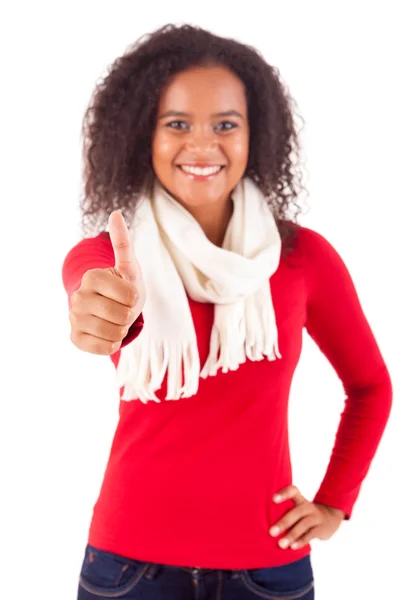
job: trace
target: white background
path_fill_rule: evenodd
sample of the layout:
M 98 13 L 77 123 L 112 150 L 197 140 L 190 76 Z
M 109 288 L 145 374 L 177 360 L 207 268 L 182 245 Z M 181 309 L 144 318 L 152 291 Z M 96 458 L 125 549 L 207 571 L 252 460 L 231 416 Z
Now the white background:
M 157 10 L 152 2 L 14 2 L 2 10 L 1 57 L 1 264 L 1 471 L 0 594 L 3 599 L 74 600 L 93 503 L 96 499 L 118 416 L 118 399 L 113 367 L 108 357 L 95 357 L 79 351 L 70 343 L 67 299 L 61 283 L 61 265 L 69 249 L 79 240 L 80 132 L 82 116 L 95 83 L 109 63 L 139 36 L 169 22 L 191 22 L 255 46 L 281 71 L 307 124 L 301 136 L 308 173 L 309 211 L 299 222 L 322 233 L 339 251 L 351 271 L 367 315 L 389 367 L 396 391 L 399 381 L 399 232 L 399 71 L 395 56 L 400 54 L 394 1 L 262 2 L 161 2 Z M 392 416 L 350 521 L 328 542 L 315 542 L 313 556 L 318 600 L 372 600 L 398 597 L 399 513 L 399 411 L 395 396 Z M 290 416 L 295 482 L 308 498 L 315 494 L 326 468 L 345 394 L 333 370 L 306 335 L 302 357 L 294 380 Z

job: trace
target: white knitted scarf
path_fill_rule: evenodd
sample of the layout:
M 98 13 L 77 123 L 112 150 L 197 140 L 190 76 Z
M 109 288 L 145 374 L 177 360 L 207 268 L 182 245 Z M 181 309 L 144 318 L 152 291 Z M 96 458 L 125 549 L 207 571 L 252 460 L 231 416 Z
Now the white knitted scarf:
M 123 400 L 160 401 L 156 394 L 167 375 L 167 401 L 195 395 L 199 385 L 199 379 L 236 369 L 247 359 L 254 361 L 281 358 L 278 347 L 278 336 L 269 280 L 278 268 L 281 250 L 281 239 L 273 215 L 263 194 L 251 180 L 243 179 L 232 193 L 234 209 L 221 249 L 209 241 L 198 223 L 184 207 L 171 197 L 160 184 L 156 183 L 151 198 L 142 198 L 137 206 L 132 232 L 134 252 L 141 267 L 146 288 L 146 302 L 143 310 L 144 324 L 143 330 L 135 340 L 122 349 L 117 370 L 118 384 L 124 387 Z M 215 304 L 214 317 L 208 358 L 201 370 L 195 330 L 187 296 L 195 301 Z

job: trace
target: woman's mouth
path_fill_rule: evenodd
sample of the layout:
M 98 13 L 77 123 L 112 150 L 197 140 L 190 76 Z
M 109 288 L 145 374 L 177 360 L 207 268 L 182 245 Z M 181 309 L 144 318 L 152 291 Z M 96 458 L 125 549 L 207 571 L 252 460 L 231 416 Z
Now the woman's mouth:
M 194 165 L 178 165 L 178 168 L 188 177 L 193 180 L 204 181 L 209 180 L 214 178 L 224 169 L 224 165 L 206 165 L 202 166 Z

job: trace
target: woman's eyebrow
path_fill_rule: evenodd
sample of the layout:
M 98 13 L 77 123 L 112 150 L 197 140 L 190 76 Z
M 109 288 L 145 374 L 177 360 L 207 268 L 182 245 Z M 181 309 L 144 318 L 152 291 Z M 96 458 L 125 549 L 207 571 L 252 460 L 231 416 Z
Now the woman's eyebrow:
M 171 110 L 164 113 L 157 118 L 161 119 L 173 117 L 183 117 L 188 118 L 193 116 L 189 113 L 184 112 Z M 245 118 L 238 111 L 232 110 L 221 112 L 210 115 L 214 118 L 217 117 L 227 117 L 231 116 L 238 117 L 242 119 Z
M 169 110 L 171 111 L 168 111 L 159 116 L 158 118 L 161 119 L 169 117 L 185 117 L 187 118 L 191 116 L 191 114 L 189 113 L 177 111 Z
M 226 117 L 233 116 L 238 117 L 243 119 L 244 118 L 242 114 L 235 110 L 230 110 L 226 111 L 218 113 L 212 115 L 212 117 Z

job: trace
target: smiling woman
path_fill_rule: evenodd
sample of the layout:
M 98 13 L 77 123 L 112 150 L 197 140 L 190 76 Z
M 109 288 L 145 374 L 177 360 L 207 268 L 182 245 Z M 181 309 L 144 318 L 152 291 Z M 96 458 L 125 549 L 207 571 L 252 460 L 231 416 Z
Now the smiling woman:
M 205 195 L 211 181 L 199 179 L 204 173 L 192 173 L 192 179 L 184 178 L 178 167 L 223 166 L 222 177 L 216 177 L 208 204 L 210 211 L 217 210 L 213 198 L 218 186 L 221 194 L 224 185 L 232 190 L 243 175 L 255 182 L 266 198 L 275 216 L 282 241 L 283 254 L 287 256 L 294 245 L 297 232 L 291 222 L 301 211 L 296 199 L 303 188 L 302 182 L 303 174 L 298 165 L 299 144 L 294 122 L 295 103 L 281 80 L 277 69 L 269 65 L 256 50 L 237 41 L 219 37 L 197 27 L 168 25 L 140 39 L 123 55 L 116 60 L 104 79 L 95 89 L 83 123 L 85 169 L 84 176 L 84 193 L 81 203 L 84 236 L 93 235 L 107 228 L 108 216 L 112 210 L 119 209 L 130 225 L 133 221 L 136 205 L 144 193 L 150 193 L 160 167 L 171 185 L 179 181 L 193 197 L 191 203 L 198 204 L 194 183 L 203 184 Z M 180 152 L 180 158 L 171 156 L 172 151 Z M 219 214 L 222 223 L 226 222 L 226 215 Z
M 201 225 L 209 240 L 218 245 L 222 244 L 224 233 L 231 217 L 233 208 L 231 193 L 246 171 L 249 151 L 249 128 L 245 87 L 239 78 L 226 68 L 219 66 L 210 66 L 189 69 L 174 76 L 161 94 L 152 148 L 152 161 L 155 174 L 168 190 L 195 218 Z
M 79 585 L 79 600 L 102 598 L 189 600 L 314 599 L 310 541 L 331 538 L 345 518 L 349 519 L 388 419 L 392 395 L 390 377 L 344 262 L 326 238 L 296 223 L 297 197 L 302 181 L 296 165 L 297 140 L 290 98 L 275 70 L 254 49 L 194 27 L 166 27 L 141 40 L 117 60 L 96 90 L 84 121 L 85 194 L 82 204 L 84 228 L 92 234 L 71 249 L 62 268 L 69 299 L 72 342 L 83 351 L 110 356 L 117 370 L 121 398 L 120 417 L 99 497 L 94 510 Z M 327 472 L 313 501 L 306 499 L 292 481 L 288 428 L 288 403 L 292 379 L 300 356 L 304 328 L 341 378 L 347 397 Z

